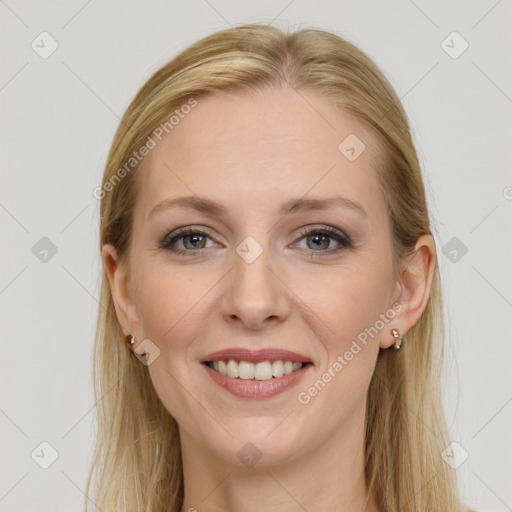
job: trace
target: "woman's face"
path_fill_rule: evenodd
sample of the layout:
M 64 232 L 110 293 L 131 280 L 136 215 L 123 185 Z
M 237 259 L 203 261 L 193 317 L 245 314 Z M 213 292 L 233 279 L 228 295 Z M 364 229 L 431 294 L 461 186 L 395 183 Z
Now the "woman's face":
M 241 465 L 253 451 L 260 465 L 281 463 L 312 452 L 331 440 L 361 435 L 367 394 L 379 349 L 393 345 L 391 329 L 398 326 L 399 314 L 391 307 L 400 297 L 400 285 L 393 279 L 389 221 L 372 162 L 373 140 L 355 120 L 312 93 L 283 89 L 236 97 L 217 95 L 197 98 L 198 103 L 145 158 L 140 177 L 130 254 L 131 272 L 116 290 L 116 310 L 125 331 L 135 335 L 137 340 L 148 339 L 160 352 L 147 367 L 155 389 L 166 408 L 178 421 L 183 439 L 210 455 Z M 288 360 L 307 364 L 288 375 L 290 364 L 280 364 Z M 179 228 L 191 229 L 166 245 Z M 206 363 L 215 361 L 217 370 Z

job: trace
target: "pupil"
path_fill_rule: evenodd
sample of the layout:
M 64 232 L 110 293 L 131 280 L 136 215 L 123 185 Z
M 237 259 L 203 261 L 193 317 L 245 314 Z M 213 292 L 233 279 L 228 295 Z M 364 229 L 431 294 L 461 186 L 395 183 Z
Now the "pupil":
M 319 242 L 321 243 L 326 241 L 325 240 L 327 239 L 327 236 L 323 234 L 317 234 L 315 235 L 307 238 L 315 240 L 316 238 L 317 242 L 319 238 L 323 239 Z M 326 248 L 325 245 L 325 243 L 324 244 L 324 248 Z M 319 247 L 318 243 L 317 245 L 316 243 L 317 247 Z M 328 240 L 327 242 L 327 247 L 328 245 Z
M 196 242 L 201 242 L 203 237 L 202 235 L 190 235 L 186 238 L 185 239 L 186 242 L 187 238 L 191 241 L 193 247 L 191 248 L 196 248 L 201 246 L 197 245 L 196 246 Z

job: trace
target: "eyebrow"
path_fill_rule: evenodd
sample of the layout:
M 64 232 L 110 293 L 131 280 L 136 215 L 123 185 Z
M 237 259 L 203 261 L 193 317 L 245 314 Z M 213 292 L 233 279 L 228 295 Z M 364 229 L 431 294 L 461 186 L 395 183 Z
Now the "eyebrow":
M 325 198 L 316 197 L 291 199 L 281 203 L 280 210 L 280 215 L 286 215 L 292 213 L 332 209 L 337 207 L 342 208 L 351 209 L 365 217 L 369 216 L 361 204 L 341 195 Z M 221 217 L 227 215 L 227 209 L 222 203 L 209 199 L 197 196 L 184 196 L 172 199 L 166 199 L 157 204 L 149 213 L 148 218 L 157 212 L 165 209 L 176 208 L 188 209 Z

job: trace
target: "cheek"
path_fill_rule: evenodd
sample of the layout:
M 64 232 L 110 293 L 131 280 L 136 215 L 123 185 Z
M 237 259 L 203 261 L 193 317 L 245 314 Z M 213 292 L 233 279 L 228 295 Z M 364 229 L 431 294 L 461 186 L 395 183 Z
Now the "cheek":
M 196 400 L 189 398 L 200 396 L 200 391 L 195 388 L 195 383 L 190 375 L 190 365 L 198 363 L 191 361 L 190 351 L 194 344 L 193 341 L 201 338 L 201 327 L 204 323 L 206 299 L 205 294 L 216 282 L 207 275 L 199 278 L 197 271 L 186 271 L 182 268 L 168 264 L 146 265 L 139 277 L 138 304 L 142 322 L 143 336 L 155 342 L 160 351 L 159 356 L 148 368 L 155 391 L 166 408 L 181 425 L 185 425 L 190 430 L 194 431 L 194 419 L 199 418 L 203 412 Z
M 321 360 L 322 380 L 330 391 L 320 393 L 324 396 L 315 402 L 318 406 L 325 401 L 336 407 L 336 403 L 344 403 L 345 407 L 337 408 L 338 414 L 344 414 L 363 399 L 372 376 L 379 349 L 380 335 L 386 336 L 392 325 L 392 318 L 386 318 L 387 297 L 389 292 L 390 272 L 385 262 L 375 258 L 361 256 L 356 263 L 349 264 L 329 270 L 329 275 L 317 274 L 315 279 L 307 281 L 301 292 L 301 296 L 308 297 L 308 305 L 315 314 L 315 330 L 317 334 L 322 330 L 325 334 L 318 337 L 323 346 L 324 355 Z M 313 380 L 308 385 L 316 385 Z M 322 388 L 321 382 L 317 387 Z
M 375 324 L 381 314 L 385 314 L 389 288 L 389 271 L 386 266 L 368 258 L 361 257 L 357 262 L 326 270 L 306 280 L 298 293 L 299 297 L 304 297 L 308 305 L 318 318 L 316 323 L 325 325 L 329 345 L 327 349 L 331 356 L 350 345 L 351 340 Z M 374 342 L 378 341 L 374 335 Z
M 363 414 L 366 395 L 374 370 L 379 348 L 379 337 L 392 327 L 388 322 L 382 329 L 380 318 L 386 312 L 387 286 L 383 267 L 367 263 L 348 267 L 331 272 L 328 287 L 318 288 L 309 287 L 303 291 L 313 303 L 308 300 L 308 304 L 318 317 L 315 321 L 318 334 L 320 325 L 324 323 L 328 326 L 325 336 L 319 337 L 325 352 L 320 365 L 320 371 L 298 390 L 301 394 L 297 399 L 309 417 L 324 417 L 326 408 L 330 411 L 331 421 L 321 428 L 333 429 L 359 414 Z M 377 322 L 381 329 L 374 330 Z M 327 291 L 319 293 L 322 289 Z
M 194 320 L 201 308 L 201 299 L 208 287 L 207 279 L 202 279 L 195 272 L 194 276 L 178 266 L 155 264 L 143 268 L 139 276 L 138 303 L 144 334 L 147 338 L 155 340 L 163 351 L 172 345 L 174 350 L 180 350 L 180 340 L 185 340 L 193 334 L 194 325 L 199 325 Z M 184 335 L 184 329 L 189 334 Z

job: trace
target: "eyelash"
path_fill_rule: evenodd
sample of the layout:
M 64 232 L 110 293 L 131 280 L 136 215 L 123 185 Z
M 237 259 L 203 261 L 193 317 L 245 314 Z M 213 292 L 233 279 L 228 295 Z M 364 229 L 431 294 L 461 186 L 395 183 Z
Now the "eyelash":
M 340 245 L 335 248 L 328 249 L 324 251 L 320 250 L 319 251 L 311 250 L 313 256 L 319 253 L 330 255 L 337 253 L 348 248 L 353 248 L 353 243 L 349 237 L 333 227 L 327 226 L 323 228 L 302 228 L 299 232 L 301 239 L 312 234 L 318 234 L 325 235 L 337 241 Z M 172 252 L 176 254 L 188 256 L 194 255 L 205 249 L 187 250 L 173 248 L 172 245 L 181 238 L 192 235 L 197 235 L 206 236 L 211 239 L 213 238 L 209 233 L 202 230 L 191 227 L 184 227 L 176 230 L 168 234 L 159 242 L 158 247 Z

